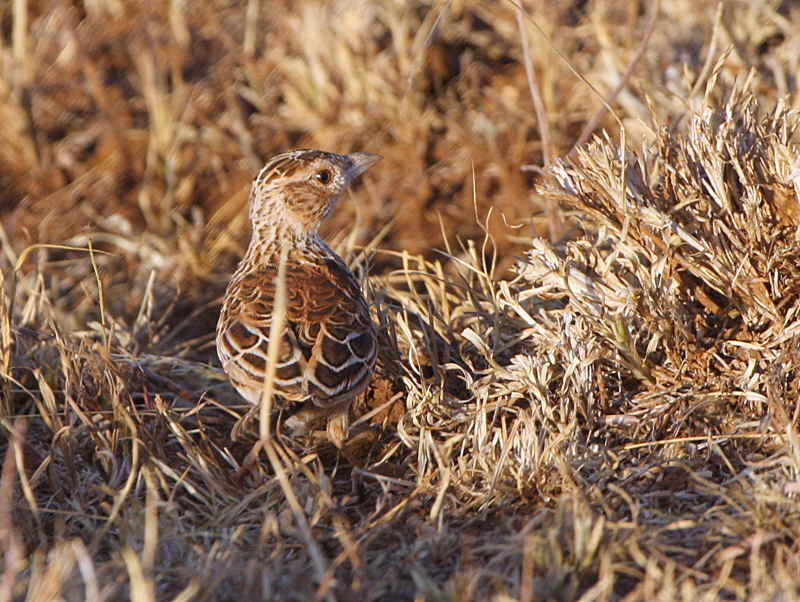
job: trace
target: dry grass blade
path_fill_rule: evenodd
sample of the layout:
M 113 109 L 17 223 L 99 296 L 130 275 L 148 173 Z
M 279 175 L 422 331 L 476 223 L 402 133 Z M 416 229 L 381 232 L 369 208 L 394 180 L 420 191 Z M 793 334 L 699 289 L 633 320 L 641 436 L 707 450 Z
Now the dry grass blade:
M 578 147 L 582 146 L 594 133 L 598 124 L 614 102 L 617 97 L 629 82 L 635 69 L 645 54 L 655 27 L 660 11 L 660 0 L 652 0 L 648 5 L 648 18 L 642 40 L 620 82 L 604 100 L 602 107 L 590 118 L 567 156 L 573 155 Z
M 0 599 L 12 600 L 17 576 L 23 569 L 25 565 L 25 556 L 22 542 L 12 520 L 12 505 L 14 486 L 16 475 L 15 451 L 18 447 L 15 443 L 25 435 L 25 420 L 18 419 L 10 430 L 9 435 L 13 440 L 14 445 L 8 446 L 5 452 L 0 479 L 0 542 L 4 551 L 2 579 L 0 583 Z
M 11 374 L 12 356 L 12 352 L 14 343 L 11 325 L 11 303 L 6 291 L 6 285 L 4 272 L 0 271 L 0 377 L 2 377 L 2 385 L 0 385 L 0 390 L 2 393 L 2 401 L 0 401 L 0 413 L 3 417 L 10 416 L 12 412 L 9 406 L 10 396 L 10 387 L 12 380 Z
M 526 14 L 523 4 L 520 2 L 517 6 L 517 20 L 523 51 L 523 56 L 526 76 L 531 97 L 536 112 L 542 144 L 543 162 L 544 166 L 549 166 L 552 161 L 552 150 L 550 145 L 550 141 L 548 117 L 542 101 L 540 90 L 532 64 L 528 38 L 525 29 L 525 18 Z
M 800 436 L 800 250 L 797 11 L 792 3 L 661 0 L 641 5 L 600 0 L 538 3 L 532 20 L 519 2 L 273 2 L 147 3 L 17 0 L 0 9 L 0 374 L 0 599 L 348 600 L 800 600 Z M 213 334 L 227 282 L 246 245 L 248 185 L 267 157 L 295 147 L 380 153 L 385 159 L 341 200 L 322 234 L 361 276 L 381 340 L 377 374 L 352 408 L 354 419 L 341 453 L 318 432 L 292 433 L 270 407 L 270 374 L 263 383 L 259 429 L 240 418 L 249 412 L 218 366 Z M 568 149 L 588 130 L 600 134 L 559 162 L 555 149 Z
M 281 249 L 275 293 L 275 302 L 273 308 L 269 338 L 268 358 L 260 409 L 260 438 L 253 450 L 263 449 L 276 475 L 314 564 L 320 588 L 324 587 L 327 566 L 324 558 L 314 538 L 304 510 L 289 480 L 286 467 L 273 446 L 277 445 L 270 432 L 272 399 L 274 392 L 274 380 L 285 323 L 287 293 L 286 286 L 287 246 Z M 329 600 L 333 599 L 329 592 L 323 596 Z
M 272 414 L 271 410 L 274 391 L 274 381 L 285 324 L 287 291 L 286 290 L 286 276 L 287 254 L 288 250 L 285 246 L 281 251 L 275 293 L 275 300 L 269 334 L 269 339 L 267 369 L 265 375 L 260 407 L 260 442 L 265 443 L 271 439 L 270 427 Z

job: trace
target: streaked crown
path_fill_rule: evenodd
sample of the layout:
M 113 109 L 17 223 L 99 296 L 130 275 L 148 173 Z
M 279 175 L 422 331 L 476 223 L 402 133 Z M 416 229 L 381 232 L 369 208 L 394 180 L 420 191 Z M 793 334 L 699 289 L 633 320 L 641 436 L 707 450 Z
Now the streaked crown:
M 250 212 L 254 228 L 260 224 L 266 225 L 284 222 L 287 226 L 300 231 L 315 232 L 333 209 L 340 196 L 352 181 L 380 159 L 379 155 L 361 152 L 344 155 L 316 150 L 296 150 L 274 156 L 260 172 L 253 185 L 250 198 Z

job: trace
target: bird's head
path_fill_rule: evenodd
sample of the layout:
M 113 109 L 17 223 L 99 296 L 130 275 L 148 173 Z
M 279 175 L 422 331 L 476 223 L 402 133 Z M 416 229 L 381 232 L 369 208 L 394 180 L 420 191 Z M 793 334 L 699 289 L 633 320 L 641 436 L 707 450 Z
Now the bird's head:
M 254 231 L 281 225 L 291 233 L 299 236 L 316 234 L 321 224 L 331 212 L 340 196 L 356 177 L 364 172 L 382 157 L 374 154 L 361 152 L 344 155 L 315 150 L 296 150 L 280 154 L 272 158 L 260 172 L 253 185 L 250 198 L 250 213 Z

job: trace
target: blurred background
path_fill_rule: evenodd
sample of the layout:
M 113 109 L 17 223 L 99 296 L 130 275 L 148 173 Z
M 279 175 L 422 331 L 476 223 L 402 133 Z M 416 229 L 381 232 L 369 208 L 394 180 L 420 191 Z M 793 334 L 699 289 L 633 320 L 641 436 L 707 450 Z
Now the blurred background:
M 0 216 L 15 253 L 34 242 L 63 242 L 95 232 L 116 253 L 138 253 L 145 267 L 202 280 L 229 269 L 247 239 L 246 200 L 251 179 L 270 154 L 301 146 L 337 151 L 365 150 L 382 154 L 386 159 L 367 177 L 354 202 L 343 202 L 327 227 L 327 235 L 348 235 L 359 245 L 375 240 L 384 248 L 421 253 L 469 238 L 480 236 L 485 223 L 496 242 L 503 268 L 531 235 L 561 236 L 561 217 L 535 194 L 538 167 L 569 152 L 593 116 L 590 132 L 604 130 L 617 139 L 623 125 L 628 144 L 635 148 L 653 136 L 653 123 L 669 124 L 702 98 L 711 67 L 723 52 L 730 53 L 719 76 L 725 83 L 752 73 L 761 96 L 773 100 L 786 94 L 794 105 L 798 66 L 797 5 L 791 2 L 666 0 L 658 2 L 565 1 L 526 4 L 522 20 L 515 3 L 502 1 L 312 1 L 172 2 L 12 0 L 0 6 Z M 526 71 L 524 41 L 545 124 L 538 121 Z M 616 114 L 597 115 L 608 97 Z
M 797 166 L 792 120 L 774 107 L 800 109 L 800 3 L 789 0 L 516 0 L 8 0 L 0 3 L 0 294 L 0 454 L 0 552 L 7 551 L 0 587 L 32 600 L 89 599 L 92 587 L 115 597 L 202 599 L 310 599 L 461 600 L 597 599 L 700 599 L 739 598 L 790 599 L 797 580 L 797 328 L 785 316 L 797 314 Z M 384 156 L 343 199 L 322 233 L 358 272 L 375 277 L 367 287 L 386 356 L 362 406 L 363 468 L 292 440 L 292 480 L 305 506 L 295 514 L 266 461 L 241 471 L 253 441 L 230 439 L 238 415 L 217 400 L 239 400 L 218 368 L 213 338 L 222 293 L 250 237 L 246 203 L 252 179 L 271 154 L 302 147 Z M 619 147 L 624 144 L 636 159 L 624 192 Z M 580 150 L 593 135 L 610 141 Z M 313 520 L 315 541 L 299 527 Z M 550 169 L 563 160 L 577 168 Z

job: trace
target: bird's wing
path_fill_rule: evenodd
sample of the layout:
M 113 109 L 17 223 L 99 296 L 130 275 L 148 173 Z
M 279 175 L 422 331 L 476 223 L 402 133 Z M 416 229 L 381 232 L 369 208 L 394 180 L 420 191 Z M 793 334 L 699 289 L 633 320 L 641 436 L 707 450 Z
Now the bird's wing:
M 303 369 L 304 382 L 315 404 L 321 407 L 331 406 L 355 396 L 365 388 L 375 365 L 377 351 L 376 332 L 358 282 L 339 257 L 332 254 L 322 263 L 300 263 L 290 266 L 286 276 L 289 294 L 287 305 L 287 322 L 289 326 L 289 336 L 293 336 L 306 357 L 306 364 Z
M 217 334 L 217 349 L 224 368 L 236 389 L 250 402 L 256 404 L 261 398 L 268 357 L 269 338 L 275 294 L 276 269 L 265 268 L 247 272 L 234 279 L 229 286 L 222 309 Z M 274 387 L 286 400 L 298 400 L 303 398 L 303 370 L 305 353 L 311 352 L 293 345 L 285 336 L 279 349 Z
M 276 370 L 275 388 L 286 400 L 295 401 L 310 397 L 320 408 L 335 405 L 358 394 L 366 386 L 375 364 L 377 349 L 375 328 L 371 321 L 357 281 L 337 256 L 322 263 L 293 263 L 287 266 L 287 301 L 286 322 Z M 277 269 L 268 267 L 246 273 L 231 283 L 220 319 L 222 326 L 218 331 L 217 345 L 223 365 L 237 390 L 252 403 L 258 403 L 266 369 Z

